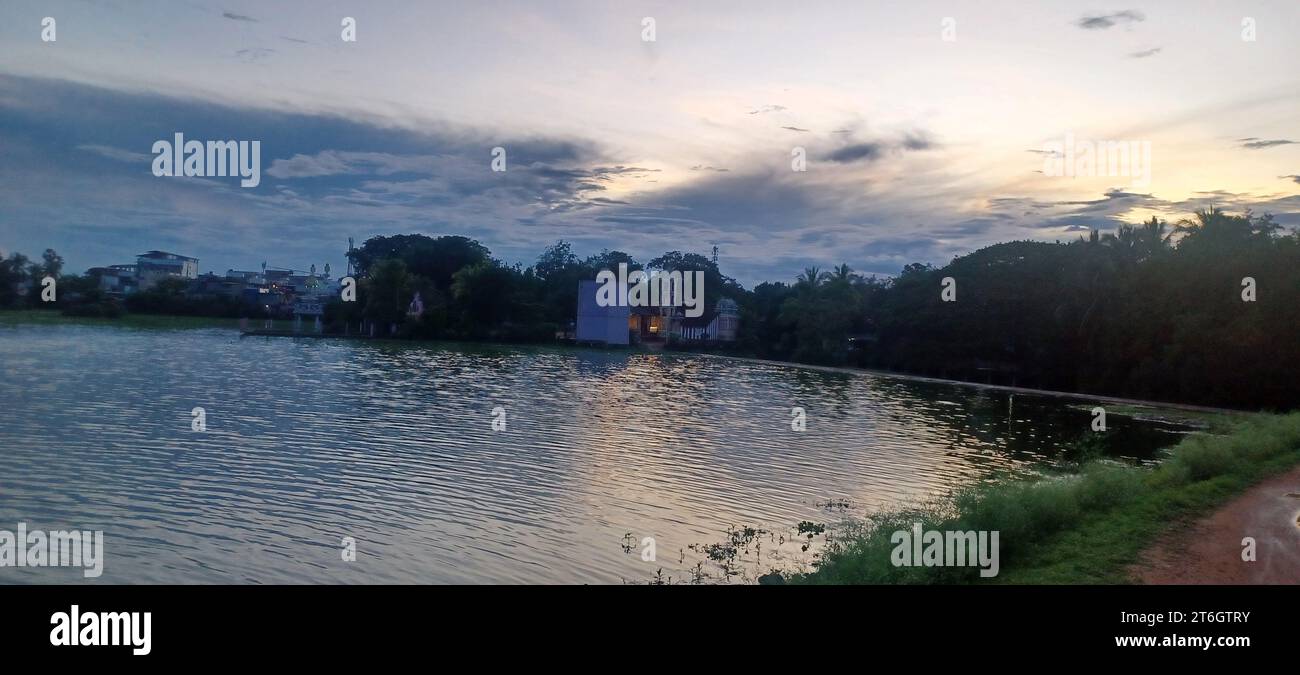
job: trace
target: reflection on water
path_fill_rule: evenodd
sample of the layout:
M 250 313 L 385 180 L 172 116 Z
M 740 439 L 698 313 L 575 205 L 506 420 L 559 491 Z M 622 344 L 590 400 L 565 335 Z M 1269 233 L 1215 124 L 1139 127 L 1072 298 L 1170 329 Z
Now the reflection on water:
M 222 330 L 165 331 L 83 326 L 0 327 L 0 528 L 103 529 L 107 551 L 102 582 L 362 583 L 567 582 L 615 583 L 664 576 L 690 580 L 709 556 L 703 549 L 746 527 L 761 529 L 750 541 L 797 562 L 804 538 L 793 529 L 802 521 L 821 523 L 927 497 L 1003 472 L 1016 473 L 1059 455 L 1064 445 L 1087 431 L 1090 416 L 1067 401 L 1020 396 L 971 388 L 702 357 L 556 349 L 247 338 Z M 1153 427 L 1111 415 L 1113 454 L 1143 458 L 1176 438 Z M 1 568 L 0 582 L 82 582 L 79 571 Z M 205 408 L 207 432 L 191 432 L 191 408 Z M 807 431 L 791 431 L 791 407 L 807 411 Z M 356 562 L 340 559 L 342 537 L 357 541 Z M 508 411 L 505 431 L 491 430 L 496 405 Z M 656 562 L 642 561 L 644 537 L 655 539 Z

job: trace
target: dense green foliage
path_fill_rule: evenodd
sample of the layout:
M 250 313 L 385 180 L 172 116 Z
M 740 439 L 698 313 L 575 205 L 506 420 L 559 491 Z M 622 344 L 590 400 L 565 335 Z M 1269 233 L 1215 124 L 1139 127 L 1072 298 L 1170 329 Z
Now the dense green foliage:
M 843 267 L 830 274 L 809 268 L 793 285 L 762 283 L 742 301 L 742 338 L 748 350 L 762 357 L 828 364 L 845 364 L 923 374 L 1128 397 L 1242 407 L 1290 409 L 1300 403 L 1300 244 L 1297 234 L 1280 235 L 1269 217 L 1233 216 L 1211 209 L 1172 230 L 1158 220 L 1065 244 L 1014 242 L 994 245 L 961 257 L 941 268 L 911 264 L 893 279 L 860 278 Z M 1247 276 L 1255 280 L 1256 301 L 1243 301 L 1243 281 Z M 944 278 L 954 280 L 955 302 L 941 299 Z
M 719 272 L 716 262 L 701 255 L 671 251 L 643 265 L 624 252 L 607 250 L 580 260 L 567 242 L 560 241 L 545 250 L 531 267 L 510 266 L 491 257 L 489 251 L 478 242 L 457 236 L 430 237 L 416 234 L 373 237 L 348 254 L 358 274 L 358 295 L 356 304 L 335 300 L 327 307 L 326 324 L 336 328 L 344 323 L 374 322 L 381 326 L 397 326 L 400 335 L 428 338 L 552 341 L 556 334 L 571 330 L 577 314 L 577 291 L 580 280 L 594 279 L 600 270 L 617 270 L 619 263 L 627 263 L 628 269 L 701 270 L 705 272 L 705 303 L 711 308 L 724 294 L 740 298 L 745 290 Z M 406 314 L 411 300 L 418 291 L 425 310 L 418 318 Z
M 162 279 L 147 290 L 136 292 L 126 297 L 125 302 L 126 309 L 133 313 L 236 318 L 248 315 L 249 311 L 238 299 L 222 296 L 194 296 L 187 293 L 189 282 L 181 279 Z
M 64 263 L 63 259 L 52 249 L 46 249 L 40 262 L 33 262 L 26 255 L 16 252 L 11 253 L 7 258 L 0 256 L 0 307 L 12 307 L 27 304 L 30 295 L 33 302 L 40 289 L 40 280 L 47 275 L 58 279 Z M 35 293 L 28 293 L 28 287 L 35 288 Z
M 1139 553 L 1171 525 L 1206 512 L 1260 480 L 1300 464 L 1300 412 L 1284 416 L 1259 415 L 1237 423 L 1227 435 L 1192 435 L 1170 451 L 1169 457 L 1153 469 L 1095 460 L 1084 463 L 1076 473 L 1031 480 L 1006 480 L 959 491 L 950 502 L 877 515 L 847 528 L 832 542 L 815 571 L 791 579 L 803 583 L 1121 583 L 1127 581 L 1126 567 L 1136 561 Z M 891 562 L 891 534 L 920 522 L 925 530 L 999 531 L 1000 573 L 996 578 L 982 580 L 976 567 L 895 567 Z

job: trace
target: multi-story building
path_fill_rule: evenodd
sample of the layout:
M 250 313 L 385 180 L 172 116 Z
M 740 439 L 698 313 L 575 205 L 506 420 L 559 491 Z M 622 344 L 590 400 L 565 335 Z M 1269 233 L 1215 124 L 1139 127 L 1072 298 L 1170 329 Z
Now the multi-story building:
M 132 293 L 137 289 L 136 266 L 129 264 L 121 264 L 88 269 L 87 274 L 99 278 L 99 286 L 101 290 L 110 293 L 118 293 L 125 295 Z
M 196 279 L 198 275 L 198 259 L 168 252 L 153 250 L 137 256 L 136 271 L 136 277 L 140 289 L 145 290 L 151 287 L 161 280 L 169 278 Z

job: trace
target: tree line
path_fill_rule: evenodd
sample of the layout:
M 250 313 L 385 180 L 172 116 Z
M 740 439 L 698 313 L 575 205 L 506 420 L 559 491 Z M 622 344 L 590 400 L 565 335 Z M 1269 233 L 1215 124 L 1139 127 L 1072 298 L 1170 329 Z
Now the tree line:
M 743 301 L 742 328 L 746 349 L 762 357 L 836 365 L 845 364 L 935 376 L 1128 397 L 1249 408 L 1293 408 L 1300 402 L 1300 233 L 1283 234 L 1270 216 L 1233 215 L 1211 208 L 1172 226 L 1158 219 L 1062 244 L 1024 241 L 996 244 L 959 257 L 943 267 L 910 264 L 895 278 L 861 277 L 844 265 L 827 272 L 810 267 L 792 284 L 762 283 Z M 943 299 L 944 279 L 951 279 L 952 301 Z
M 706 308 L 711 311 L 722 296 L 736 300 L 742 313 L 735 353 L 770 359 L 871 368 L 924 375 L 1126 397 L 1251 408 L 1290 409 L 1300 404 L 1300 233 L 1283 233 L 1270 216 L 1233 215 L 1211 208 L 1173 225 L 1158 219 L 1061 243 L 1015 241 L 988 246 L 942 265 L 910 264 L 893 278 L 858 274 L 846 263 L 829 270 L 808 268 L 792 282 L 764 282 L 749 290 L 720 272 L 716 255 L 671 251 L 643 263 L 624 252 L 607 250 L 581 259 L 564 240 L 547 248 L 530 267 L 502 262 L 480 243 L 467 237 L 412 234 L 374 237 L 347 253 L 357 280 L 357 302 L 330 301 L 324 318 L 329 331 L 367 322 L 412 338 L 545 342 L 570 329 L 576 316 L 578 282 L 625 262 L 630 269 L 704 271 Z M 18 291 L 23 280 L 61 272 L 62 259 L 48 249 L 40 264 L 16 254 L 0 261 L 0 307 L 35 302 Z M 177 283 L 162 282 L 151 291 L 127 297 L 132 311 L 196 314 L 196 304 Z M 93 280 L 61 277 L 60 294 L 70 288 L 104 303 Z M 407 311 L 417 292 L 425 309 L 417 318 Z M 223 305 L 210 310 L 233 316 L 250 310 Z
M 705 306 L 712 309 L 722 297 L 742 297 L 746 291 L 719 271 L 716 259 L 699 254 L 670 251 L 643 264 L 625 252 L 608 250 L 580 259 L 567 241 L 560 241 L 547 248 L 531 266 L 509 265 L 493 257 L 487 248 L 475 240 L 460 236 L 431 237 L 412 234 L 373 237 L 348 253 L 358 282 L 356 302 L 332 301 L 326 308 L 327 327 L 372 320 L 382 328 L 397 326 L 401 335 L 422 338 L 517 341 L 549 341 L 573 328 L 577 311 L 577 290 L 580 280 L 595 279 L 598 272 L 626 264 L 629 270 L 704 271 Z M 408 315 L 410 301 L 418 292 L 424 309 L 419 318 Z

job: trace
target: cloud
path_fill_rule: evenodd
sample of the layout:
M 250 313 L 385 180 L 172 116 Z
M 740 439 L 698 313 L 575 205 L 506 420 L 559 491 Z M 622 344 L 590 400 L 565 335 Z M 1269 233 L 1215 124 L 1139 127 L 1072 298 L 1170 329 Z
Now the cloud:
M 57 248 L 73 269 L 130 260 L 139 247 L 169 249 L 201 258 L 203 269 L 245 268 L 266 259 L 297 267 L 328 262 L 341 269 L 347 239 L 402 232 L 464 235 L 479 239 L 501 260 L 530 264 L 544 247 L 563 237 L 582 254 L 617 248 L 644 260 L 671 249 L 707 251 L 717 243 L 727 272 L 746 284 L 791 278 L 802 266 L 847 263 L 863 273 L 894 274 L 910 262 L 942 262 L 995 241 L 1050 238 L 1070 229 L 1112 229 L 1135 210 L 1171 213 L 1208 204 L 1276 213 L 1279 222 L 1300 221 L 1300 199 L 1197 195 L 1186 204 L 1170 204 L 1154 195 L 1114 188 L 1095 198 L 1056 200 L 1038 193 L 985 198 L 990 188 L 968 185 L 947 152 L 955 152 L 920 129 L 873 137 L 847 124 L 842 135 L 809 133 L 809 156 L 835 158 L 791 172 L 786 153 L 764 148 L 700 155 L 700 164 L 665 162 L 662 171 L 645 158 L 593 140 L 432 121 L 418 128 L 385 124 L 387 120 L 240 107 L 204 100 L 119 91 L 62 81 L 0 75 L 0 100 L 22 101 L 22 106 L 0 106 L 0 233 L 4 247 L 25 252 Z M 191 139 L 261 139 L 264 180 L 259 188 L 243 189 L 228 181 L 153 177 L 145 150 L 180 129 Z M 492 173 L 490 149 L 507 148 L 508 171 Z
M 608 153 L 593 142 L 537 136 L 510 140 L 489 129 L 448 126 L 415 130 L 368 124 L 334 116 L 278 112 L 225 106 L 207 101 L 122 92 L 67 82 L 0 75 L 0 96 L 25 101 L 23 108 L 0 107 L 0 210 L 5 245 L 20 250 L 41 250 L 51 245 L 65 255 L 71 269 L 128 260 L 142 241 L 152 248 L 171 249 L 200 257 L 206 270 L 245 266 L 272 253 L 289 264 L 330 261 L 340 266 L 347 237 L 399 232 L 454 233 L 478 238 L 504 259 L 531 261 L 545 245 L 574 232 L 616 248 L 619 234 L 591 221 L 598 211 L 624 207 L 627 200 L 610 189 L 634 187 L 660 170 L 626 162 L 609 161 Z M 260 139 L 265 180 L 259 188 L 244 189 L 220 179 L 154 177 L 149 170 L 151 157 L 141 152 L 180 129 L 191 139 Z M 490 149 L 498 144 L 508 148 L 508 172 L 492 173 Z M 118 163 L 138 163 L 138 170 L 120 170 Z
M 920 150 L 927 150 L 936 146 L 933 142 L 926 134 L 919 132 L 914 132 L 905 136 L 902 142 L 902 148 L 915 151 Z
M 1245 149 L 1258 150 L 1277 146 L 1293 144 L 1298 142 L 1286 139 L 1274 139 L 1266 140 L 1253 137 L 1247 138 L 1239 139 L 1240 147 Z
M 248 16 L 235 13 L 228 11 L 224 11 L 222 15 L 224 18 L 235 21 L 250 22 L 257 22 L 257 20 Z
M 1145 58 L 1156 55 L 1162 51 L 1162 47 L 1155 47 L 1149 49 L 1130 53 L 1128 57 L 1138 59 Z
M 1085 15 L 1075 22 L 1078 27 L 1087 30 L 1105 30 L 1117 25 L 1145 21 L 1145 16 L 1138 10 L 1124 10 L 1110 14 L 1092 15 Z
M 1026 213 L 1031 227 L 1041 230 L 1057 230 L 1065 232 L 1084 231 L 1094 229 L 1106 231 L 1128 222 L 1128 214 L 1135 209 L 1166 211 L 1170 209 L 1170 203 L 1151 194 L 1131 192 L 1116 188 L 1105 191 L 1099 199 L 1044 201 L 1017 199 L 1004 202 L 990 200 L 991 204 L 1000 208 L 1017 211 L 1028 206 Z
M 76 149 L 93 153 L 109 159 L 125 162 L 142 162 L 147 163 L 152 161 L 154 155 L 134 152 L 104 145 L 91 144 L 76 145 Z
M 268 58 L 276 53 L 276 49 L 266 48 L 246 48 L 235 51 L 234 54 L 240 60 L 246 62 L 254 62 L 261 61 Z
M 265 173 L 272 177 L 286 179 L 344 175 L 389 175 L 405 172 L 426 172 L 433 169 L 434 155 L 399 155 L 387 153 L 326 150 L 312 155 L 296 154 L 287 159 L 274 159 Z
M 1289 179 L 1296 183 L 1300 184 L 1300 173 L 1295 175 L 1291 175 L 1281 176 L 1278 178 L 1285 179 Z
M 870 188 L 872 173 L 890 168 L 882 161 L 845 162 L 833 171 L 792 172 L 784 161 L 774 164 L 763 150 L 728 159 L 744 169 L 701 163 L 678 175 L 620 158 L 608 148 L 588 140 L 539 136 L 512 138 L 494 129 L 433 124 L 417 130 L 324 115 L 213 106 L 212 102 L 119 92 L 61 82 L 0 77 L 0 93 L 28 101 L 26 109 L 0 109 L 0 143 L 33 144 L 33 156 L 49 155 L 45 143 L 63 143 L 66 153 L 141 160 L 139 171 L 111 173 L 58 153 L 35 172 L 13 157 L 0 157 L 0 219 L 13 227 L 16 248 L 38 250 L 50 244 L 65 254 L 71 267 L 100 265 L 128 258 L 141 240 L 201 258 L 204 269 L 242 268 L 273 255 L 287 265 L 330 262 L 341 267 L 343 241 L 396 232 L 467 235 L 480 240 L 502 260 L 530 263 L 543 247 L 563 237 L 585 252 L 619 248 L 642 258 L 673 249 L 723 247 L 728 271 L 744 283 L 787 278 L 804 265 L 848 261 L 863 272 L 895 273 L 910 261 L 946 259 L 967 248 L 964 228 L 988 228 L 973 222 L 946 228 L 948 241 L 938 242 L 927 232 L 904 246 L 895 238 L 915 231 L 916 192 L 922 190 L 924 170 L 914 173 L 916 185 L 876 192 Z M 192 139 L 261 139 L 264 183 L 250 190 L 207 179 L 169 180 L 150 176 L 147 156 L 133 158 L 120 148 L 149 148 L 154 140 L 170 137 L 177 127 Z M 846 137 L 824 150 L 847 157 L 865 143 L 885 157 L 934 146 L 925 133 L 915 132 L 889 139 L 858 141 Z M 490 171 L 491 147 L 507 148 L 507 172 Z M 926 210 L 941 211 L 957 202 L 941 197 L 924 201 Z M 40 223 L 59 222 L 57 231 L 76 240 L 53 239 Z M 798 237 L 816 231 L 815 244 L 801 245 Z M 66 194 L 72 184 L 85 191 L 72 200 Z M 663 188 L 650 183 L 664 174 L 670 176 Z M 94 108 L 94 117 L 73 113 Z
M 829 161 L 842 163 L 863 160 L 873 161 L 881 157 L 887 147 L 880 142 L 863 142 L 848 145 L 829 153 L 826 157 Z
M 891 153 L 896 153 L 904 151 L 917 151 L 933 149 L 936 145 L 924 132 L 910 132 L 899 141 L 884 141 L 880 140 L 850 143 L 826 154 L 825 158 L 830 161 L 838 163 L 847 163 L 865 160 L 869 162 L 878 160 Z
M 765 105 L 747 113 L 750 115 L 763 114 L 767 113 L 784 111 L 788 109 L 784 106 L 778 105 Z
M 780 128 L 796 132 L 805 132 L 805 133 L 810 131 L 809 129 L 801 128 L 793 126 L 783 126 Z

